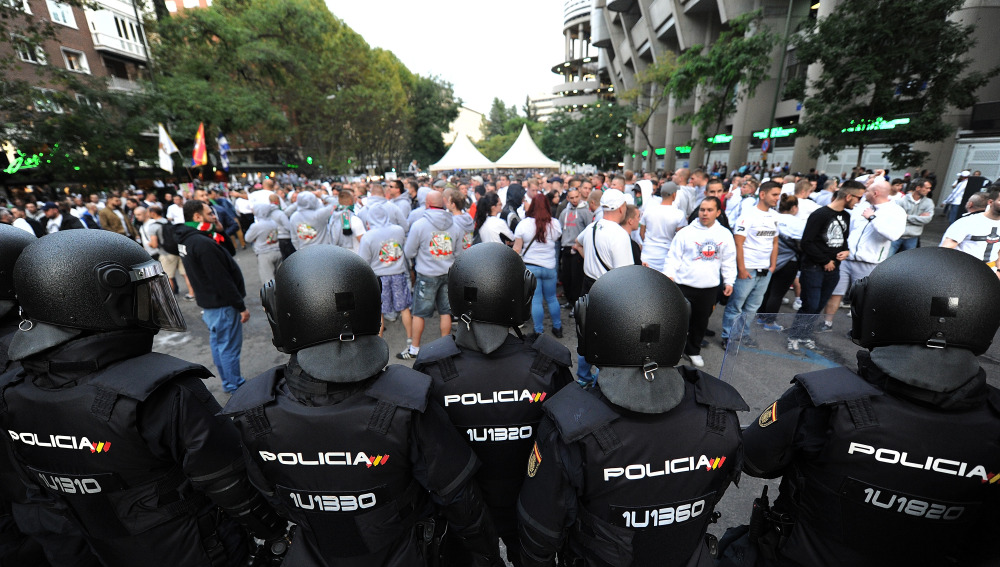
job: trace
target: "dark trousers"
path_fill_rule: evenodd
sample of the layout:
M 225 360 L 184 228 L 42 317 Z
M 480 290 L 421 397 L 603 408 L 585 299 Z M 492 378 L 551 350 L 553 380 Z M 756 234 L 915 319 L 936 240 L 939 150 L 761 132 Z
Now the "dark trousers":
M 593 285 L 596 283 L 596 280 L 585 275 L 583 277 L 582 291 L 582 295 L 588 294 Z
M 279 245 L 279 249 L 282 255 L 283 260 L 288 258 L 291 254 L 295 252 L 295 248 L 290 239 L 279 239 L 278 243 Z
M 580 254 L 572 252 L 572 247 L 562 247 L 561 252 L 559 277 L 563 285 L 564 293 L 567 302 L 570 306 L 574 306 L 577 300 L 581 295 L 583 283 L 583 258 Z
M 797 339 L 807 339 L 811 338 L 813 326 L 817 315 L 822 312 L 833 292 L 839 280 L 839 267 L 831 271 L 825 271 L 822 266 L 808 265 L 801 268 L 800 280 L 802 305 L 795 319 L 794 326 L 790 333 L 790 338 Z
M 774 272 L 765 293 L 764 302 L 759 310 L 761 320 L 772 323 L 776 320 L 776 315 L 780 310 L 782 300 L 795 278 L 799 265 L 797 261 L 792 260 L 787 263 L 780 269 Z
M 688 355 L 699 355 L 702 341 L 705 335 L 709 320 L 712 314 L 718 288 L 714 286 L 709 288 L 696 288 L 683 285 L 679 285 L 680 290 L 690 304 L 690 315 L 688 333 L 684 353 Z

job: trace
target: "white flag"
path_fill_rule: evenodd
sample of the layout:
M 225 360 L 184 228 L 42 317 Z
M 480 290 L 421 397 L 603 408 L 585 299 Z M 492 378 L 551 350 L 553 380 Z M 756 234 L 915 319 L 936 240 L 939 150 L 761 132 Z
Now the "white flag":
M 175 144 L 169 136 L 162 124 L 158 124 L 159 132 L 159 145 L 158 150 L 160 168 L 173 173 L 174 165 L 171 154 L 179 151 Z

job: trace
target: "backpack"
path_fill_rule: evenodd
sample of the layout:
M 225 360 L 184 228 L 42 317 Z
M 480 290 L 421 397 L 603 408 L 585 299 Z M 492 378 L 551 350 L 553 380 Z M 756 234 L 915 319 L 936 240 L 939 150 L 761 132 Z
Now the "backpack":
M 178 245 L 175 233 L 175 227 L 177 226 L 170 222 L 168 222 L 163 224 L 162 231 L 162 241 L 160 244 L 160 248 L 167 253 L 174 255 L 180 255 Z

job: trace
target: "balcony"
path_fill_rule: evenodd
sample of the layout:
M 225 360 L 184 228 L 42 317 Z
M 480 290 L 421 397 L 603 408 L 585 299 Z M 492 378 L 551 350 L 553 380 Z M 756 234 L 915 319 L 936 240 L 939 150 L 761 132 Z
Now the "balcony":
M 661 27 L 674 16 L 673 7 L 673 3 L 669 0 L 653 0 L 650 5 L 648 12 L 652 28 L 658 32 Z
M 611 11 L 618 12 L 625 12 L 631 9 L 634 4 L 635 4 L 636 0 L 609 0 L 606 5 L 606 8 Z
M 143 62 L 147 61 L 145 50 L 143 45 L 136 41 L 127 40 L 115 35 L 98 31 L 92 31 L 92 35 L 94 46 L 97 51 L 103 51 L 108 52 L 131 59 Z
M 108 89 L 117 91 L 137 93 L 144 90 L 143 86 L 138 82 L 127 79 L 112 76 L 108 78 Z
M 640 18 L 629 32 L 631 36 L 637 55 L 644 55 L 651 47 L 650 45 L 648 29 L 644 18 Z
M 552 91 L 555 94 L 563 93 L 584 92 L 592 91 L 600 88 L 601 86 L 600 82 L 596 80 L 584 80 L 582 81 L 577 81 L 560 84 L 553 88 Z

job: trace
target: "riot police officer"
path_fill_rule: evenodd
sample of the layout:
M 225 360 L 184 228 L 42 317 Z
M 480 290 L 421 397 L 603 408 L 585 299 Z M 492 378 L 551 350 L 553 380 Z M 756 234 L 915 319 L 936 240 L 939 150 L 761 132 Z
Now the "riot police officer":
M 750 565 L 753 554 L 759 554 L 758 565 L 850 566 L 917 565 L 997 565 L 996 547 L 992 541 L 1000 512 L 1000 493 L 996 479 L 1000 469 L 1000 392 L 989 385 L 976 357 L 986 351 L 1000 324 L 1000 282 L 991 270 L 971 256 L 950 249 L 920 248 L 890 257 L 851 288 L 852 337 L 864 350 L 858 352 L 858 374 L 842 367 L 796 375 L 790 388 L 745 431 L 745 473 L 770 479 L 781 475 L 780 493 L 768 518 L 768 528 L 750 546 L 744 537 L 724 552 L 726 565 Z
M 265 372 L 240 389 L 228 403 L 223 413 L 233 416 L 242 435 L 252 480 L 283 514 L 298 525 L 287 559 L 295 567 L 329 566 L 422 566 L 415 526 L 429 511 L 428 493 L 475 556 L 473 565 L 500 565 L 494 529 L 473 478 L 479 463 L 472 451 L 460 440 L 439 404 L 428 399 L 430 378 L 403 366 L 388 366 L 388 344 L 379 336 L 381 304 L 379 281 L 369 265 L 357 255 L 333 245 L 304 248 L 285 261 L 261 293 L 276 348 L 291 355 L 288 363 Z
M 519 565 L 516 552 L 517 533 L 516 502 L 523 480 L 524 460 L 530 451 L 542 416 L 542 403 L 571 381 L 571 354 L 567 348 L 545 334 L 529 341 L 509 333 L 530 317 L 530 308 L 536 282 L 518 254 L 502 243 L 484 243 L 472 247 L 456 260 L 449 273 L 448 288 L 450 303 L 459 322 L 455 334 L 443 337 L 422 348 L 413 368 L 432 376 L 431 398 L 442 404 L 456 428 L 484 464 L 476 476 L 499 533 L 510 551 L 507 556 Z M 455 557 L 453 546 L 446 545 L 446 562 L 457 565 L 465 564 L 461 556 Z
M 98 565 L 77 529 L 63 516 L 42 505 L 42 500 L 51 507 L 54 503 L 35 488 L 29 493 L 29 488 L 17 474 L 8 442 L 4 441 L 0 443 L 0 565 L 51 565 L 55 567 L 73 566 L 78 567 Z M 0 373 L 5 372 L 10 364 L 7 353 L 9 343 L 21 321 L 13 285 L 13 267 L 22 250 L 36 240 L 34 234 L 0 223 Z
M 201 380 L 211 375 L 204 367 L 152 352 L 153 337 L 159 329 L 184 330 L 184 322 L 161 267 L 136 242 L 114 233 L 93 230 L 50 234 L 24 249 L 14 268 L 15 291 L 25 318 L 9 344 L 9 357 L 21 364 L 0 377 L 0 419 L 22 473 L 68 509 L 94 553 L 105 567 L 143 565 L 215 567 L 245 563 L 249 544 L 242 528 L 217 511 L 221 507 L 263 539 L 281 539 L 286 525 L 251 486 L 242 465 L 238 433 L 229 420 L 217 416 L 220 408 Z
M 740 474 L 741 438 L 736 412 L 749 409 L 739 394 L 730 386 L 696 369 L 678 366 L 686 338 L 689 308 L 679 288 L 663 274 L 642 266 L 628 266 L 609 271 L 575 305 L 580 354 L 601 369 L 594 390 L 588 391 L 573 383 L 544 403 L 545 416 L 528 459 L 527 477 L 518 500 L 522 559 L 526 565 L 549 566 L 567 534 L 570 552 L 587 566 L 706 566 L 712 564 L 705 536 L 715 505 Z M 635 302 L 639 296 L 655 297 L 653 302 Z

